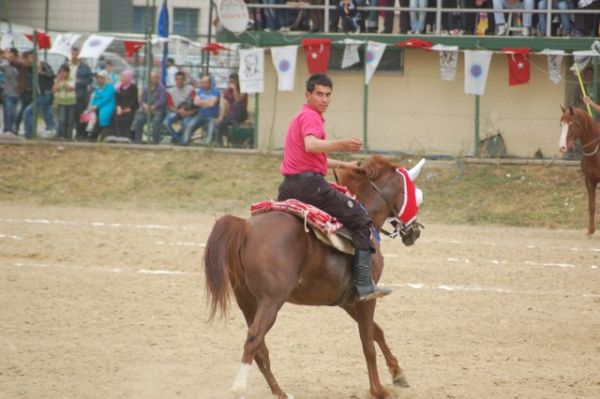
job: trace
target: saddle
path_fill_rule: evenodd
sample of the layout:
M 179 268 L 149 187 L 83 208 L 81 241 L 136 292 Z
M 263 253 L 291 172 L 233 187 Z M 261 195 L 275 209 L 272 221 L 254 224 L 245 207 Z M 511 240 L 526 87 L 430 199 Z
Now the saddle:
M 277 211 L 285 212 L 293 215 L 301 219 L 304 223 L 304 228 L 307 233 L 312 231 L 316 238 L 328 245 L 346 254 L 354 255 L 355 251 L 350 232 L 342 223 L 333 216 L 322 210 L 316 207 L 295 199 L 290 199 L 283 201 L 268 200 L 252 204 L 250 208 L 251 215 L 255 215 Z M 355 199 L 355 196 L 345 187 L 335 183 L 329 183 L 333 188 L 341 192 L 351 198 Z

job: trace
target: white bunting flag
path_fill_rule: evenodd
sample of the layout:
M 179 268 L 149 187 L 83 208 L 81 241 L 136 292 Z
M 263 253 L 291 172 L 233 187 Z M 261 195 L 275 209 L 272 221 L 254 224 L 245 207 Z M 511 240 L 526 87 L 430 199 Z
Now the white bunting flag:
M 477 51 L 465 50 L 465 94 L 483 95 L 484 93 L 491 60 L 493 52 L 491 51 Z
M 5 32 L 2 34 L 2 38 L 0 42 L 0 50 L 6 50 L 11 48 L 14 47 L 14 37 L 12 33 L 10 32 Z
M 57 35 L 55 39 L 52 42 L 52 46 L 49 52 L 59 54 L 64 56 L 70 59 L 71 53 L 71 49 L 81 35 L 77 34 L 69 33 L 62 33 Z
M 264 48 L 251 49 L 239 50 L 239 69 L 240 89 L 242 93 L 262 93 L 264 90 Z
M 345 46 L 341 66 L 342 70 L 343 69 L 347 68 L 360 62 L 360 58 L 359 56 L 358 49 L 364 42 L 351 39 L 346 39 L 342 42 L 346 45 Z
M 368 85 L 373 75 L 379 64 L 385 50 L 387 44 L 383 43 L 373 42 L 367 42 L 367 47 L 365 59 L 365 84 Z
M 439 52 L 440 62 L 440 67 L 441 79 L 447 81 L 455 81 L 458 57 L 458 46 L 448 46 L 440 44 L 435 44 L 431 49 Z
M 595 51 L 591 50 L 584 50 L 580 51 L 574 51 L 572 52 L 574 64 L 570 67 L 570 71 L 576 72 L 575 64 L 577 64 L 581 73 L 588 65 L 591 61 L 593 56 L 597 56 L 598 55 Z
M 549 78 L 553 83 L 558 84 L 562 81 L 561 67 L 565 52 L 564 50 L 560 50 L 544 49 L 538 54 L 547 55 L 548 64 L 548 68 Z
M 279 91 L 294 91 L 295 72 L 297 59 L 297 53 L 298 45 L 291 45 L 289 46 L 272 47 L 271 50 L 272 62 L 277 72 L 278 86 Z
M 96 59 L 100 57 L 103 52 L 107 49 L 114 39 L 113 37 L 102 36 L 98 35 L 90 35 L 84 43 L 79 54 L 80 58 L 91 58 Z

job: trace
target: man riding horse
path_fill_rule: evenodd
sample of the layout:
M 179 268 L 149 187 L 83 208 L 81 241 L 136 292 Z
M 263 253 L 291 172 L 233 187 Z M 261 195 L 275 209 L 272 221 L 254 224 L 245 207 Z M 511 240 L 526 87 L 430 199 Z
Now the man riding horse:
M 328 158 L 327 153 L 338 151 L 346 151 L 357 152 L 361 150 L 362 140 L 355 138 L 335 140 L 327 140 L 324 125 L 323 115 L 329 106 L 333 83 L 325 74 L 313 74 L 306 83 L 306 103 L 289 124 L 284 145 L 284 155 L 280 170 L 285 179 L 279 188 L 278 201 L 294 198 L 321 209 L 340 220 L 350 230 L 356 251 L 353 261 L 353 276 L 354 284 L 359 300 L 364 301 L 382 297 L 391 293 L 391 290 L 376 286 L 372 281 L 371 262 L 372 247 L 370 240 L 372 220 L 357 202 L 336 190 L 324 179 L 328 168 L 356 168 L 356 162 L 345 162 Z

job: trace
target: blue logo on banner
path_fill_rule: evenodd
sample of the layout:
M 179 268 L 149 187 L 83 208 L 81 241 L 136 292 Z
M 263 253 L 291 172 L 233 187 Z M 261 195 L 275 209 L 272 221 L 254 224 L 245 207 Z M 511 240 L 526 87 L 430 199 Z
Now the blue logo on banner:
M 283 72 L 287 72 L 289 70 L 290 66 L 290 64 L 288 60 L 282 60 L 279 64 L 279 70 Z

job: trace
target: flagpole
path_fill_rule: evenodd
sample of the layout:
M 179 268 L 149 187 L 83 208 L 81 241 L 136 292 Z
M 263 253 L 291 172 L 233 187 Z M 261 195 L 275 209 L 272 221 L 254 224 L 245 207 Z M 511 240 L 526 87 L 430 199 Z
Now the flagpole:
M 9 28 L 9 32 L 13 33 L 12 32 L 12 25 L 10 13 L 10 10 L 7 4 L 7 0 L 3 0 L 4 8 L 7 18 Z M 14 40 L 12 45 L 14 46 Z
M 474 156 L 477 157 L 479 153 L 480 148 L 480 95 L 475 95 L 475 113 L 474 117 L 475 143 L 475 152 Z
M 209 45 L 212 41 L 212 24 L 213 14 L 214 4 L 213 0 L 208 0 L 210 1 L 209 12 L 208 36 L 207 40 Z M 210 52 L 207 51 L 205 55 L 205 65 L 203 73 L 207 74 L 209 73 L 210 57 Z
M 44 30 L 46 34 L 48 34 L 49 10 L 49 0 L 45 0 L 45 9 L 44 26 Z M 44 61 L 47 61 L 47 50 L 45 47 L 44 52 Z
M 34 29 L 33 34 L 33 53 L 32 76 L 32 135 L 31 139 L 37 137 L 37 93 L 39 84 L 38 79 L 38 40 L 38 31 Z
M 368 151 L 368 84 L 365 79 L 363 95 L 363 152 L 365 155 Z M 367 60 L 368 52 L 367 47 L 369 46 L 364 46 L 364 62 L 365 74 L 366 76 Z
M 147 89 L 146 98 L 146 104 L 148 109 L 146 113 L 146 126 L 147 130 L 151 135 L 152 123 L 152 103 L 151 80 L 153 62 L 152 41 L 152 37 L 154 22 L 152 16 L 152 14 L 149 9 L 149 0 L 146 0 L 146 21 L 147 41 L 146 46 L 147 50 L 146 57 L 146 85 Z M 156 4 L 155 0 L 152 0 L 152 10 L 155 10 Z

